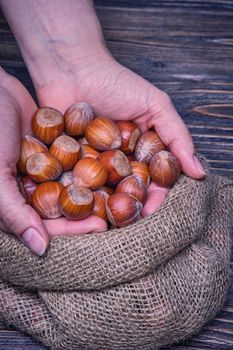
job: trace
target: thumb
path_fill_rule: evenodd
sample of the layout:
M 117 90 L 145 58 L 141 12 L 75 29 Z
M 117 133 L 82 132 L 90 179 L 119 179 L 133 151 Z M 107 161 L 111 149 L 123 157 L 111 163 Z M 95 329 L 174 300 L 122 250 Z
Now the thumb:
M 156 116 L 154 120 L 154 126 L 156 131 L 159 135 L 163 142 L 168 146 L 171 151 L 180 161 L 183 172 L 189 176 L 195 179 L 200 179 L 204 177 L 205 173 L 204 169 L 195 154 L 194 145 L 190 134 L 185 124 L 175 109 L 169 96 L 162 92 L 159 101 L 159 110 L 156 111 Z
M 47 231 L 42 222 L 39 216 L 30 205 L 27 205 L 24 198 L 20 193 L 15 179 L 13 176 L 4 174 L 0 176 L 0 228 L 6 231 L 15 235 L 34 253 L 40 256 L 44 254 L 48 244 L 48 236 Z
M 146 217 L 154 213 L 162 204 L 166 198 L 168 194 L 169 190 L 168 188 L 161 187 L 152 182 L 151 182 L 149 186 L 148 185 L 147 197 L 146 201 L 143 207 L 142 213 L 142 217 Z

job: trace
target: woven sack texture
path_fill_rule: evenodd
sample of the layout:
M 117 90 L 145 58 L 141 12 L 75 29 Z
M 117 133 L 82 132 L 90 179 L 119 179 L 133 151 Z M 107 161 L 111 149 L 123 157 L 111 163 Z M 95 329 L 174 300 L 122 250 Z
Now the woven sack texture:
M 0 231 L 0 319 L 33 336 L 49 348 L 66 350 L 127 349 L 150 350 L 185 339 L 200 330 L 203 325 L 214 316 L 223 305 L 227 292 L 229 283 L 233 200 L 233 181 L 209 173 L 204 180 L 198 181 L 182 176 L 170 192 L 164 203 L 156 213 L 129 226 L 104 232 L 68 237 L 53 238 L 45 256 L 41 258 L 35 256 L 14 237 Z

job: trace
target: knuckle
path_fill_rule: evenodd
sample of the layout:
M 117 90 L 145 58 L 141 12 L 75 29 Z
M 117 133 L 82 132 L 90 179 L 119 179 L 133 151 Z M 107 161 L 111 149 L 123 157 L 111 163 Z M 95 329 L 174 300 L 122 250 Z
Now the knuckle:
M 166 92 L 162 91 L 160 91 L 159 96 L 159 102 L 161 106 L 165 106 L 168 107 L 172 105 L 173 104 L 172 101 L 171 97 Z
M 0 214 L 0 218 L 3 225 L 6 229 L 7 232 L 14 234 L 18 236 L 21 235 L 24 230 L 25 222 L 25 215 L 27 215 L 27 225 L 29 224 L 30 220 L 29 215 L 28 215 L 22 211 L 20 211 L 14 206 L 12 206 L 7 208 L 7 210 L 2 211 Z
M 18 216 L 14 208 L 9 208 L 9 209 L 4 211 L 1 216 L 1 220 L 3 224 L 7 229 L 9 231 L 13 232 L 15 231 L 16 223 L 18 220 Z

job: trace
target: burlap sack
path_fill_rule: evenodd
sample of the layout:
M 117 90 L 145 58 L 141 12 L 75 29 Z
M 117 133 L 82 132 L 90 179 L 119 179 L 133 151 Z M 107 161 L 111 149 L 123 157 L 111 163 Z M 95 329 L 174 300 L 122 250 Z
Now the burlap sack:
M 233 196 L 233 181 L 213 175 L 208 174 L 205 180 L 198 181 L 182 176 L 160 209 L 150 217 L 125 228 L 112 230 L 108 232 L 53 239 L 45 257 L 39 258 L 30 253 L 19 241 L 1 232 L 0 237 L 0 318 L 9 324 L 32 335 L 51 349 L 71 350 L 76 349 L 121 349 L 138 349 L 145 350 L 153 349 L 182 340 L 196 332 L 222 307 L 227 291 L 229 281 Z

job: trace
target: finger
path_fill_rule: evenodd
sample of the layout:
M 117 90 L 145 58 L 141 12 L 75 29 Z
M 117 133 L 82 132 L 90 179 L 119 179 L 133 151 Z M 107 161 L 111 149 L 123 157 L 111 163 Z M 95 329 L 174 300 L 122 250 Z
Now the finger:
M 68 220 L 67 218 L 63 217 L 53 220 L 43 220 L 44 223 L 50 236 L 69 235 L 75 235 L 93 232 L 97 232 L 104 231 L 107 229 L 107 223 L 102 219 L 96 216 L 92 215 L 82 220 Z
M 26 204 L 25 200 L 20 193 L 15 179 L 9 174 L 9 175 L 5 173 L 0 175 L 0 207 L 1 227 L 8 232 L 12 233 L 18 237 L 32 252 L 40 256 L 44 254 L 45 251 L 48 244 L 48 236 L 47 231 L 41 220 L 39 216 L 32 207 Z
M 179 160 L 181 164 L 182 171 L 189 176 L 195 179 L 202 179 L 205 175 L 205 171 L 197 157 L 195 155 L 194 145 L 190 134 L 185 124 L 175 109 L 169 97 L 164 93 L 159 92 L 157 100 L 158 100 L 158 105 L 157 109 L 155 113 L 154 124 L 155 129 L 161 138 L 164 143 L 168 146 L 171 151 Z
M 151 182 L 151 183 L 148 187 L 147 197 L 146 204 L 145 202 L 141 215 L 142 213 L 142 217 L 144 217 L 148 216 L 152 214 L 159 208 L 166 198 L 169 191 L 169 189 L 167 188 L 157 186 L 155 183 Z
M 0 78 L 2 78 L 1 83 L 1 88 L 4 90 L 3 93 L 5 101 L 9 100 L 13 106 L 17 109 L 18 114 L 22 116 L 20 124 L 21 131 L 23 135 L 30 134 L 31 132 L 31 120 L 32 116 L 38 108 L 32 97 L 27 90 L 20 81 L 14 77 L 8 74 L 2 70 L 0 70 Z

